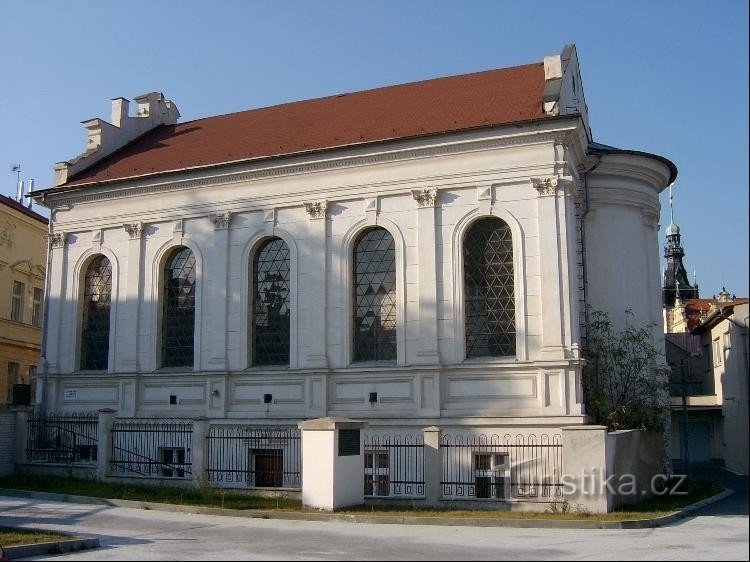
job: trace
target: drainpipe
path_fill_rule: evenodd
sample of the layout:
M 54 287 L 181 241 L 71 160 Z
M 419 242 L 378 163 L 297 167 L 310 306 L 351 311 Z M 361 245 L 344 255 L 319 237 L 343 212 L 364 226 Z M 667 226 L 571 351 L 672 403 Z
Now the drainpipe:
M 587 329 L 589 321 L 589 312 L 587 304 L 587 287 L 588 285 L 586 247 L 586 217 L 589 211 L 589 196 L 588 175 L 592 172 L 601 164 L 601 157 L 597 157 L 596 163 L 591 167 L 583 172 L 584 202 L 584 209 L 580 216 L 581 230 L 581 252 L 583 284 L 583 293 L 584 297 L 583 301 L 584 319 L 583 336 L 584 342 L 587 342 Z M 583 344 L 583 350 L 587 349 L 587 344 Z

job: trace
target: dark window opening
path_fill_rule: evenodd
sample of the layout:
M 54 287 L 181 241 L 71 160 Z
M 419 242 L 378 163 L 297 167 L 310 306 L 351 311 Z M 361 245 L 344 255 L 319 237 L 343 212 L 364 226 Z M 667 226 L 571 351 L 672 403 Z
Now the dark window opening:
M 395 360 L 397 356 L 396 331 L 396 283 L 395 246 L 393 238 L 388 231 L 382 228 L 375 228 L 367 231 L 360 237 L 354 247 L 354 346 L 353 361 Z
M 110 317 L 112 282 L 112 270 L 110 262 L 106 257 L 100 255 L 93 260 L 87 268 L 84 283 L 80 363 L 80 370 L 107 370 L 108 362 L 110 331 Z
M 289 248 L 283 240 L 276 238 L 264 243 L 256 252 L 253 262 L 253 288 L 252 327 L 253 331 L 252 352 L 252 365 L 285 365 L 289 364 L 290 338 L 290 269 Z
M 194 256 L 191 250 L 184 246 L 175 250 L 167 261 L 164 270 L 163 314 L 162 319 L 162 367 L 192 367 L 194 362 L 195 297 L 196 289 L 196 265 Z
M 486 218 L 478 221 L 470 227 L 465 236 L 463 244 L 464 266 L 465 331 L 466 354 L 468 358 L 486 356 L 516 356 L 516 342 L 513 249 L 511 231 L 505 222 L 496 218 Z

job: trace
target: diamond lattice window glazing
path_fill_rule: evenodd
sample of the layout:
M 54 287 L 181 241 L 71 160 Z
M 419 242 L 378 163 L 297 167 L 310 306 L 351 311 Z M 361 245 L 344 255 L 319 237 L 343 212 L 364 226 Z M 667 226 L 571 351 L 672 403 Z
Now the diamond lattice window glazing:
M 478 221 L 467 231 L 463 242 L 465 306 L 465 340 L 467 357 L 496 356 L 516 356 L 516 342 L 513 255 L 512 237 L 509 226 L 499 218 L 486 218 Z
M 396 360 L 396 289 L 395 246 L 393 238 L 384 228 L 375 228 L 365 232 L 357 242 L 354 249 L 354 361 Z
M 289 363 L 290 321 L 289 299 L 290 295 L 290 257 L 288 245 L 278 237 L 264 243 L 255 254 L 253 261 L 253 317 L 252 322 L 253 330 L 252 365 L 284 365 Z
M 182 246 L 173 252 L 165 264 L 162 325 L 162 367 L 192 367 L 194 359 L 195 296 L 196 284 L 195 259 L 191 250 Z
M 81 370 L 106 370 L 108 366 L 112 280 L 112 270 L 110 261 L 105 256 L 99 255 L 89 265 L 85 273 L 83 302 L 80 365 Z

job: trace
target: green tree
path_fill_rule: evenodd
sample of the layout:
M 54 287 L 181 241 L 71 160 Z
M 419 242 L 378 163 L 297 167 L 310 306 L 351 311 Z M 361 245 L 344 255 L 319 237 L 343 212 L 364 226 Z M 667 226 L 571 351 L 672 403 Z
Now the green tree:
M 660 353 L 653 340 L 654 322 L 637 328 L 633 323 L 634 316 L 631 310 L 626 310 L 626 322 L 624 330 L 616 331 L 606 311 L 592 310 L 589 315 L 587 327 L 587 348 L 584 354 L 586 365 L 583 372 L 583 386 L 586 411 L 594 423 L 607 426 L 609 430 L 636 429 L 663 431 L 669 410 L 668 397 L 668 370 L 656 366 Z

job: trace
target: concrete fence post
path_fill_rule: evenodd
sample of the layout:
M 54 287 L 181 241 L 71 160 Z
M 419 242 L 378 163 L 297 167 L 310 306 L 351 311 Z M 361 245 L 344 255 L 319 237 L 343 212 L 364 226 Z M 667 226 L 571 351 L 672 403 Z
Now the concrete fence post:
M 104 481 L 109 473 L 109 469 L 112 458 L 112 429 L 116 410 L 109 408 L 99 409 L 97 440 L 97 460 L 96 479 L 100 481 Z
M 563 488 L 564 496 L 572 508 L 582 508 L 594 513 L 604 513 L 608 512 L 610 505 L 606 487 L 607 471 L 607 426 L 586 425 L 562 427 L 563 459 Z
M 302 446 L 302 500 L 305 507 L 331 511 L 339 508 L 364 504 L 364 477 L 363 430 L 367 426 L 365 422 L 336 417 L 326 417 L 298 423 L 301 432 Z
M 442 461 L 440 447 L 441 429 L 436 426 L 431 426 L 423 429 L 424 455 L 425 504 L 429 506 L 438 506 L 442 497 Z
M 28 409 L 25 408 L 16 410 L 14 434 L 15 434 L 15 441 L 14 446 L 15 452 L 14 456 L 15 458 L 16 470 L 18 466 L 26 462 L 26 448 L 28 437 L 28 428 L 30 413 Z
M 191 463 L 192 479 L 194 487 L 201 488 L 207 483 L 206 472 L 208 466 L 208 457 L 207 436 L 209 431 L 210 421 L 208 417 L 202 416 L 194 419 L 192 429 L 192 440 Z

